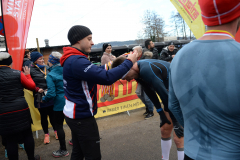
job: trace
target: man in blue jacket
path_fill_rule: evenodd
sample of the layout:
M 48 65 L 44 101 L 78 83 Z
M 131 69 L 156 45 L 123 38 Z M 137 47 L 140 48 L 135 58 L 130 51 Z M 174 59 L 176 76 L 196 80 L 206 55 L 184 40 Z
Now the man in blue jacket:
M 71 44 L 71 47 L 64 47 L 63 50 L 64 53 L 60 60 L 60 62 L 63 67 L 63 79 L 66 102 L 63 112 L 65 115 L 65 119 L 67 123 L 71 130 L 72 134 L 73 149 L 72 151 L 71 160 L 79 160 L 84 158 L 87 160 L 101 160 L 100 145 L 100 141 L 98 127 L 94 116 L 97 112 L 97 84 L 106 85 L 110 85 L 119 79 L 120 79 L 130 70 L 133 65 L 137 60 L 137 52 L 130 54 L 126 60 L 122 64 L 115 68 L 108 71 L 104 69 L 105 66 L 98 67 L 90 62 L 88 58 L 88 53 L 90 53 L 92 45 L 94 45 L 92 39 L 92 33 L 89 28 L 80 25 L 76 25 L 71 28 L 68 33 L 68 39 Z

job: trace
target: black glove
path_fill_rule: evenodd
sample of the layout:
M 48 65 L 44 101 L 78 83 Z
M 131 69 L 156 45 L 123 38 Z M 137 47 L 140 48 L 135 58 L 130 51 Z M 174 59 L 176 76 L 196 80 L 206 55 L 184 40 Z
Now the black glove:
M 36 102 L 40 103 L 42 100 L 43 93 L 36 92 L 38 93 L 35 93 Z
M 176 121 L 174 122 L 173 123 L 175 134 L 176 134 L 178 138 L 184 137 L 184 132 L 183 127 L 179 124 L 180 123 Z
M 160 128 L 166 123 L 170 125 L 171 123 L 167 118 L 163 110 L 159 112 L 157 113 L 159 113 L 161 122 L 160 123 Z

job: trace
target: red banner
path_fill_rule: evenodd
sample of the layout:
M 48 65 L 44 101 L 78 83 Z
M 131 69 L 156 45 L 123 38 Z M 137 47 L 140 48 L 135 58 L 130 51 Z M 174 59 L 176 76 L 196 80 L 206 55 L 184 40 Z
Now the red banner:
M 240 44 L 240 27 L 235 37 L 236 41 L 238 41 Z
M 7 49 L 9 54 L 11 54 L 13 59 L 13 64 L 12 68 L 20 70 L 22 70 L 22 67 L 23 59 L 25 51 L 27 39 L 32 13 L 34 2 L 34 0 L 2 0 L 2 7 L 3 19 L 6 42 Z

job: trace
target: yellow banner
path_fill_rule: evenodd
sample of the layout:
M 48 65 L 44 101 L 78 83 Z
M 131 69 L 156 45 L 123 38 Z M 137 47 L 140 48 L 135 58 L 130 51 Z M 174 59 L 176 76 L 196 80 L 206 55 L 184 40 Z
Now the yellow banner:
M 40 130 L 42 129 L 41 122 L 40 114 L 37 108 L 35 108 L 34 104 L 34 100 L 32 91 L 31 91 L 24 89 L 24 91 L 25 95 L 24 95 L 30 109 L 32 120 L 33 120 L 32 131 Z
M 175 7 L 178 11 L 189 27 L 193 33 L 194 35 L 197 39 L 201 37 L 205 32 L 205 26 L 202 20 L 201 16 L 201 12 L 200 7 L 198 3 L 198 0 L 170 0 Z
M 111 101 L 101 102 L 100 99 L 103 95 L 102 94 L 102 86 L 98 85 L 98 113 L 94 116 L 97 118 L 119 113 L 122 112 L 135 109 L 140 108 L 145 106 L 135 93 L 137 86 L 137 82 L 135 81 L 131 81 L 129 82 L 121 80 L 121 84 L 118 80 L 115 84 L 114 82 L 114 92 L 113 92 L 115 97 L 113 101 Z
M 114 85 L 114 90 L 113 92 L 115 97 L 114 100 L 110 101 L 101 102 L 99 98 L 103 97 L 102 90 L 102 86 L 98 85 L 97 99 L 98 107 L 98 112 L 95 116 L 95 118 L 107 116 L 115 114 L 122 112 L 131 110 L 143 107 L 145 106 L 135 93 L 137 87 L 137 83 L 138 82 L 134 81 L 129 82 L 121 80 L 121 84 L 118 80 Z M 41 121 L 40 114 L 38 110 L 34 105 L 34 101 L 32 92 L 28 90 L 24 90 L 25 96 L 25 98 L 29 106 L 33 122 L 32 129 L 33 131 L 40 130 L 42 129 L 41 125 Z M 49 127 L 51 127 L 50 123 L 49 122 Z

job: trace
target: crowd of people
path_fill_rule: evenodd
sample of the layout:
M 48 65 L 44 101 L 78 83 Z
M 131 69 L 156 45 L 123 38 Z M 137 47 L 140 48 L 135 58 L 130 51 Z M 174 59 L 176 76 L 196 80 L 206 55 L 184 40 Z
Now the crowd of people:
M 199 4 L 201 8 L 203 21 L 207 27 L 207 32 L 200 38 L 183 47 L 179 52 L 172 41 L 159 53 L 150 39 L 145 42 L 145 50 L 140 46 L 134 47 L 131 53 L 115 57 L 112 53 L 112 47 L 110 43 L 104 43 L 102 50 L 101 66 L 96 66 L 89 61 L 88 56 L 93 45 L 91 30 L 87 26 L 77 25 L 70 28 L 67 36 L 71 46 L 63 48 L 63 54 L 54 51 L 48 57 L 48 66 L 44 64 L 43 55 L 38 52 L 32 52 L 26 51 L 23 64 L 23 72 L 11 69 L 12 57 L 8 52 L 0 52 L 0 79 L 2 83 L 0 87 L 0 132 L 9 160 L 18 160 L 18 145 L 23 144 L 29 160 L 41 160 L 40 155 L 34 155 L 34 140 L 31 128 L 32 121 L 29 107 L 24 97 L 24 88 L 33 91 L 34 105 L 39 111 L 41 118 L 41 123 L 44 133 L 44 144 L 50 143 L 48 127 L 48 116 L 53 127 L 55 138 L 59 140 L 60 148 L 51 154 L 55 157 L 62 157 L 70 155 L 66 147 L 65 134 L 63 128 L 64 118 L 71 131 L 73 148 L 72 148 L 71 160 L 101 160 L 99 129 L 94 116 L 97 112 L 97 84 L 104 85 L 110 85 L 120 79 L 130 81 L 134 79 L 139 83 L 136 93 L 146 106 L 145 119 L 153 117 L 154 105 L 160 118 L 162 160 L 168 160 L 172 143 L 171 133 L 177 148 L 178 160 L 235 160 L 240 158 L 240 146 L 239 129 L 240 115 L 239 102 L 240 88 L 238 84 L 240 77 L 238 70 L 240 57 L 240 44 L 233 39 L 240 26 L 240 0 L 232 1 L 221 0 L 217 1 L 199 0 Z M 110 70 L 105 70 L 105 64 L 111 61 L 112 65 Z M 162 99 L 162 105 L 159 100 L 158 96 Z

